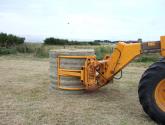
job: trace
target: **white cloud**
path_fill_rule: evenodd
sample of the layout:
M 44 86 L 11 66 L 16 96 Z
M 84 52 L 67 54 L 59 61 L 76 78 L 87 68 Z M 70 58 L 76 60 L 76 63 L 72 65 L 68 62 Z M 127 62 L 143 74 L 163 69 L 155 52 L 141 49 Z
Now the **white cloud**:
M 164 29 L 165 25 L 164 23 L 165 19 L 164 10 L 164 6 L 165 2 L 162 0 L 125 0 L 104 0 L 100 1 L 92 0 L 85 0 L 80 2 L 76 0 L 71 0 L 69 1 L 65 0 L 57 1 L 37 0 L 35 1 L 31 0 L 13 3 L 6 1 L 2 5 L 0 1 L 0 32 L 6 32 L 20 34 L 24 34 L 42 36 L 49 36 L 69 38 L 90 39 L 111 39 L 115 40 L 120 39 L 136 39 L 140 37 L 146 39 L 151 39 L 158 40 L 159 36 L 164 34 Z

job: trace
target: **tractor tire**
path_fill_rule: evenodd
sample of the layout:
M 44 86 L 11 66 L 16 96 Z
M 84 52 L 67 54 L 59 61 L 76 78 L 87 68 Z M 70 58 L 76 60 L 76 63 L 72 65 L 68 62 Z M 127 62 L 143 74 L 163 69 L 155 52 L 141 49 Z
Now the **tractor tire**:
M 141 78 L 139 85 L 138 92 L 139 96 L 139 100 L 143 108 L 143 109 L 150 117 L 152 119 L 159 124 L 164 125 L 165 125 L 165 59 L 161 59 L 161 60 L 151 65 L 144 73 Z

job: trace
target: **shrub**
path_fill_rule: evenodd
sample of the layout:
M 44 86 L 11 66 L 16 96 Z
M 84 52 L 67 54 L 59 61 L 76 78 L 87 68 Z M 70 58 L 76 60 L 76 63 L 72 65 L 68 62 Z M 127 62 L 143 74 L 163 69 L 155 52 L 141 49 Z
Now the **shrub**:
M 105 55 L 110 55 L 113 51 L 113 47 L 111 46 L 105 46 L 107 47 L 102 46 L 100 47 L 98 47 L 95 49 L 96 57 L 98 60 L 103 59 Z
M 63 45 L 68 44 L 68 40 L 64 39 L 59 39 L 51 37 L 49 38 L 47 38 L 44 40 L 44 44 L 51 45 Z
M 49 45 L 99 45 L 101 44 L 97 41 L 89 42 L 75 41 L 70 41 L 66 39 L 59 39 L 51 37 L 48 38 L 47 37 L 44 41 L 44 44 Z
M 39 48 L 41 48 L 41 44 L 37 43 L 26 43 L 19 45 L 16 47 L 18 52 L 23 53 L 33 53 Z
M 145 54 L 141 56 L 136 60 L 134 61 L 137 62 L 155 62 L 159 60 L 160 58 L 160 54 L 156 53 L 152 53 L 154 54 Z
M 16 48 L 0 48 L 0 55 L 15 54 L 17 53 L 17 52 Z
M 5 33 L 0 33 L 0 47 L 11 48 L 11 47 L 15 47 L 17 45 L 23 44 L 25 39 L 25 38 L 20 37 L 10 34 L 9 35 Z
M 17 51 L 20 53 L 31 53 L 35 55 L 33 56 L 42 57 L 48 57 L 48 53 L 49 47 L 48 49 L 45 45 L 38 43 L 24 43 L 24 44 L 17 46 Z
M 35 52 L 35 56 L 40 57 L 49 57 L 48 50 L 43 44 L 41 47 L 36 49 Z

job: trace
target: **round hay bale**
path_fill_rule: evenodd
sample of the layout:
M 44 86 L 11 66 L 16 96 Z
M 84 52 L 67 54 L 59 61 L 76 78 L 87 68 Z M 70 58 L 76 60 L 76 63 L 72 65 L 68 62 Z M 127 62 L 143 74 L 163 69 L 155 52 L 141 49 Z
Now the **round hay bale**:
M 49 51 L 50 63 L 50 80 L 51 84 L 50 85 L 50 89 L 52 90 L 57 88 L 57 57 L 60 56 L 94 56 L 95 54 L 95 53 L 94 49 L 60 49 L 56 50 L 51 50 Z M 85 60 L 86 59 L 75 59 L 61 58 L 60 68 L 67 69 L 79 70 L 84 66 Z M 81 89 L 82 85 L 82 84 L 79 78 L 75 77 L 67 77 L 61 76 L 61 80 L 60 81 L 62 86 L 67 87 L 73 87 L 71 88 L 80 87 Z M 71 92 L 74 93 L 76 92 Z

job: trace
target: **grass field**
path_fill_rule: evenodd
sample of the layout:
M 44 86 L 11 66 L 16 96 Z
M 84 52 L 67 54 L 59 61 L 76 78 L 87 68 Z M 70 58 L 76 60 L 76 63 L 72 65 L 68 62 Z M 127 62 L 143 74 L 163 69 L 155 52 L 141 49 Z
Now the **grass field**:
M 137 88 L 140 77 L 144 70 L 148 67 L 149 63 L 132 63 L 123 71 L 124 75 L 121 80 L 114 81 L 114 84 L 108 85 L 98 91 L 93 93 L 75 94 L 64 94 L 62 91 L 56 90 L 52 92 L 49 91 L 49 63 L 48 58 L 37 58 L 27 54 L 21 55 L 20 54 L 16 55 L 0 56 L 0 125 L 156 125 L 143 111 L 138 101 Z

